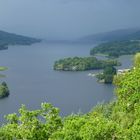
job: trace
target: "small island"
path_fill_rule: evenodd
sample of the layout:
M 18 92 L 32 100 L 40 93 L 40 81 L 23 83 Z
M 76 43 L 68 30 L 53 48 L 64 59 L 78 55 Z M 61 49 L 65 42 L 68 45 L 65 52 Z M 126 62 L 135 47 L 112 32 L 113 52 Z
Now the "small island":
M 9 89 L 6 83 L 7 82 L 2 82 L 0 85 L 0 99 L 4 98 L 9 96 L 10 92 L 9 93 Z M 0 67 L 0 71 L 4 71 L 8 69 L 7 67 L 1 66 Z M 5 75 L 0 74 L 0 78 L 6 77 L 5 76 Z
M 8 69 L 7 67 L 1 66 L 0 67 L 0 71 L 4 71 Z
M 8 69 L 7 67 L 1 66 L 0 67 L 0 71 L 4 71 Z M 0 78 L 2 78 L 7 77 L 5 75 L 1 74 L 0 73 Z
M 95 57 L 72 57 L 74 58 L 69 58 L 61 59 L 57 61 L 55 61 L 54 65 L 53 69 L 54 67 L 54 70 L 70 71 L 83 71 L 90 70 L 103 69 L 107 66 L 118 66 L 121 64 L 116 60 L 109 60 L 111 59 L 105 60 L 99 60 Z
M 0 85 L 0 99 L 4 98 L 9 96 L 10 93 L 7 85 L 6 82 L 2 82 Z
M 92 49 L 91 48 L 90 54 L 94 56 L 94 55 L 98 54 L 102 54 L 111 58 L 116 58 L 122 55 L 133 55 L 137 53 L 138 52 L 140 52 L 140 40 L 126 40 L 124 41 L 116 41 L 104 43 L 98 45 Z

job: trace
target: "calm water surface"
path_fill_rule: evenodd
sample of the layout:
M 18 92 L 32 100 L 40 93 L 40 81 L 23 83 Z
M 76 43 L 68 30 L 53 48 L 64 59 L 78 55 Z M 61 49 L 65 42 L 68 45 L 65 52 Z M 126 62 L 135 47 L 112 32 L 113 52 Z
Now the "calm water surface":
M 90 71 L 84 72 L 61 72 L 53 70 L 53 65 L 54 61 L 60 58 L 75 56 L 89 56 L 89 51 L 94 45 L 55 44 L 39 43 L 40 44 L 35 44 L 31 46 L 10 46 L 8 50 L 4 51 L 0 51 L 0 66 L 7 66 L 9 69 L 6 71 L 0 73 L 7 75 L 7 77 L 3 79 L 0 79 L 2 81 L 6 81 L 8 84 L 11 93 L 9 97 L 4 99 L 0 100 L 0 121 L 3 121 L 3 115 L 6 114 L 12 113 L 17 111 L 21 105 L 21 104 L 25 104 L 29 109 L 35 109 L 39 108 L 40 104 L 43 102 L 50 102 L 55 106 L 61 108 L 61 115 L 67 115 L 73 112 L 78 112 L 80 111 L 84 113 L 90 111 L 97 103 L 102 102 L 106 102 L 112 99 L 114 96 L 113 89 L 115 88 L 111 85 L 107 85 L 96 83 L 96 78 L 91 77 L 87 76 Z M 126 57 L 120 58 L 123 64 L 121 68 L 130 66 L 130 57 Z M 96 70 L 91 72 L 97 72 Z

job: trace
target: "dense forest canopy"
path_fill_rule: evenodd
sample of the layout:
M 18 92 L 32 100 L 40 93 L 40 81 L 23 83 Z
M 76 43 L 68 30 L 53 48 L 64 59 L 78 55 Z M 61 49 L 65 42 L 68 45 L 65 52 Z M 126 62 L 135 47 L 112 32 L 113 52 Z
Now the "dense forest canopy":
M 103 43 L 97 46 L 92 49 L 91 48 L 90 54 L 93 55 L 100 53 L 103 54 L 108 55 L 110 57 L 118 57 L 122 55 L 132 55 L 138 53 L 136 52 L 140 52 L 140 41 L 138 40 L 129 40 L 127 41 L 117 41 L 113 42 Z
M 41 108 L 37 110 L 33 111 L 28 110 L 24 105 L 19 110 L 19 115 L 15 114 L 11 114 L 6 117 L 7 121 L 0 129 L 0 140 L 12 140 L 16 139 L 27 140 L 83 140 L 139 140 L 140 138 L 140 117 L 139 119 L 140 113 L 140 83 L 139 85 L 140 77 L 140 61 L 136 60 L 140 58 L 140 54 L 137 54 L 134 61 L 134 67 L 130 71 L 125 73 L 121 75 L 116 75 L 114 82 L 116 85 L 116 93 L 117 99 L 109 102 L 109 103 L 96 106 L 93 110 L 86 114 L 73 114 L 64 118 L 60 117 L 59 113 L 59 109 L 54 107 L 48 103 L 42 103 Z

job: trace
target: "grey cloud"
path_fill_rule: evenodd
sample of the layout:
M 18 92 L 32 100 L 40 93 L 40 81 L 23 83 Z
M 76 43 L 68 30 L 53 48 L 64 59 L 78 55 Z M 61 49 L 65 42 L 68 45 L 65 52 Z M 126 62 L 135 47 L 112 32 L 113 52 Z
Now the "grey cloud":
M 53 39 L 64 39 L 75 38 L 86 35 L 94 33 L 123 28 L 136 27 L 140 25 L 139 12 L 140 14 L 140 7 L 139 9 L 140 1 L 138 0 L 82 0 L 0 0 L 0 29 L 1 29 L 20 34 L 28 35 L 37 37 Z

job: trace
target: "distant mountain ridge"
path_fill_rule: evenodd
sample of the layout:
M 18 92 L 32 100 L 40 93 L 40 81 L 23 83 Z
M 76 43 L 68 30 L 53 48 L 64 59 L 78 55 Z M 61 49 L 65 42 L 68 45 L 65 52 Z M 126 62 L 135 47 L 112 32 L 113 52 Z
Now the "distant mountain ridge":
M 116 30 L 108 32 L 101 33 L 89 35 L 81 38 L 79 39 L 77 39 L 77 41 L 85 43 L 91 43 L 103 41 L 103 42 L 106 41 L 104 42 L 108 41 L 106 42 L 115 41 L 130 40 L 130 39 L 134 40 L 132 39 L 140 39 L 140 28 L 135 29 L 137 28 L 132 29 L 132 28 L 130 29 L 124 29 Z
M 40 42 L 42 40 L 34 38 L 30 37 L 22 36 L 23 35 L 18 35 L 13 33 L 9 33 L 4 31 L 0 31 L 0 50 L 9 48 L 6 46 L 11 45 L 30 45 L 34 43 Z

